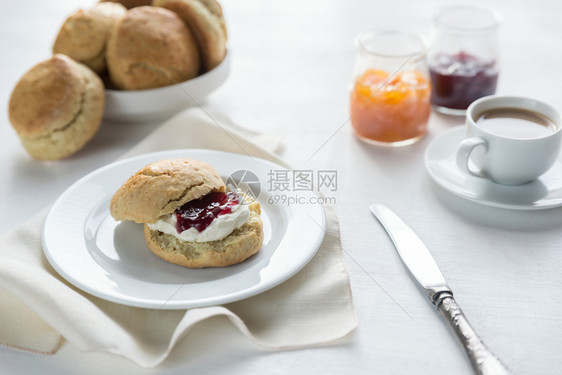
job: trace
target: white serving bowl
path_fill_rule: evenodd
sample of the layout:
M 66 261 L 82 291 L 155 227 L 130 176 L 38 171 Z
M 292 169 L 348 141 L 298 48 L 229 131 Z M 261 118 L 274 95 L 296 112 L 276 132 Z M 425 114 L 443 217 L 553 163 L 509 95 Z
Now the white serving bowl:
M 104 118 L 108 120 L 123 121 L 131 121 L 154 120 L 170 116 L 185 108 L 195 106 L 202 102 L 209 94 L 220 86 L 227 78 L 230 66 L 230 60 L 228 52 L 223 61 L 214 69 L 199 76 L 181 83 L 152 89 L 128 91 L 105 89 L 106 100 Z

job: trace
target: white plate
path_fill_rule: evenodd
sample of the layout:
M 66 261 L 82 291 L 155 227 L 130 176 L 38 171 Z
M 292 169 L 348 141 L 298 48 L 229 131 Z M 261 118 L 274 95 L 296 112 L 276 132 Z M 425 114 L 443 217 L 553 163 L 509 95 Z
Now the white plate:
M 273 170 L 287 170 L 280 166 L 264 160 L 242 155 L 216 151 L 191 149 L 152 153 L 117 162 L 92 172 L 65 191 L 53 205 L 44 224 L 42 239 L 44 253 L 51 264 L 68 282 L 93 295 L 117 303 L 147 308 L 180 309 L 222 304 L 239 300 L 261 293 L 287 280 L 307 264 L 316 252 L 324 238 L 325 220 L 323 206 L 315 204 L 293 206 L 269 204 L 272 193 L 267 192 L 268 178 Z M 214 166 L 225 179 L 236 171 L 244 169 L 253 172 L 261 183 L 261 192 L 258 199 L 262 207 L 262 217 L 264 225 L 264 245 L 258 253 L 239 264 L 223 268 L 189 269 L 166 262 L 152 254 L 144 242 L 143 225 L 130 222 L 116 222 L 109 214 L 109 202 L 115 191 L 134 173 L 148 163 L 173 157 L 188 157 L 205 161 Z M 308 199 L 316 197 L 313 192 L 300 191 L 298 195 Z
M 531 210 L 544 209 L 562 206 L 562 162 L 558 159 L 553 167 L 538 179 L 527 184 L 516 186 L 501 185 L 487 180 L 467 175 L 457 168 L 455 158 L 457 147 L 465 135 L 465 126 L 459 126 L 441 134 L 431 142 L 425 153 L 425 165 L 432 178 L 442 187 L 452 193 L 469 200 L 490 206 L 509 209 L 522 210 Z
M 200 104 L 208 95 L 219 87 L 227 78 L 230 66 L 230 56 L 228 52 L 223 61 L 212 70 L 199 76 L 181 83 L 153 89 L 128 91 L 124 90 L 105 90 L 106 100 L 104 114 L 104 118 L 109 120 L 126 121 L 152 120 L 166 117 L 178 112 L 182 109 Z

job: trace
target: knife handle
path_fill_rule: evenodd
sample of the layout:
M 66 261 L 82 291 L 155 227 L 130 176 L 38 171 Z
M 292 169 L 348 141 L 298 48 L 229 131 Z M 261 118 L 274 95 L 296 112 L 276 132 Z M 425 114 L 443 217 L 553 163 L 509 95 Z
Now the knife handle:
M 430 292 L 430 298 L 432 302 L 446 319 L 463 345 L 468 355 L 476 373 L 480 375 L 508 375 L 512 374 L 490 350 L 486 346 L 478 336 L 467 320 L 463 312 L 453 297 L 452 291 L 446 287 Z

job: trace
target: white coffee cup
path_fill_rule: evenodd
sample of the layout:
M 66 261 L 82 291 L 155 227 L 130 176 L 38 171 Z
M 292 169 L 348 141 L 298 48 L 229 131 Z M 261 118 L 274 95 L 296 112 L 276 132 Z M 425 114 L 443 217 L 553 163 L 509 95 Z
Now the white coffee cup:
M 497 183 L 508 185 L 520 185 L 536 179 L 547 171 L 557 159 L 560 152 L 562 136 L 562 126 L 560 114 L 554 107 L 543 102 L 531 98 L 500 96 L 493 95 L 478 99 L 468 107 L 466 115 L 466 137 L 461 143 L 457 151 L 456 158 L 457 166 L 466 173 L 476 177 L 492 180 Z M 510 110 L 516 111 L 520 110 L 535 114 L 550 120 L 547 132 L 528 137 L 517 134 L 517 129 L 525 131 L 525 122 L 515 124 L 517 120 L 501 119 L 505 132 L 497 132 L 486 121 L 478 122 L 484 114 L 499 110 Z M 514 126 L 510 128 L 512 121 Z

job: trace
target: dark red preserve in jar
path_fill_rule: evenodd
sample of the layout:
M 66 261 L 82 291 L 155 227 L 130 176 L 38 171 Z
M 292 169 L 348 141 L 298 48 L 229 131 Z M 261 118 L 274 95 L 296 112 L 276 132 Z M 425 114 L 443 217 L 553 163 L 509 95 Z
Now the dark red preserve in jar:
M 496 90 L 498 75 L 495 61 L 483 61 L 476 57 L 466 53 L 461 52 L 453 55 L 438 55 L 430 64 L 430 76 L 433 84 L 432 97 L 432 104 L 439 106 L 454 109 L 464 110 L 474 101 L 481 97 L 494 94 Z

